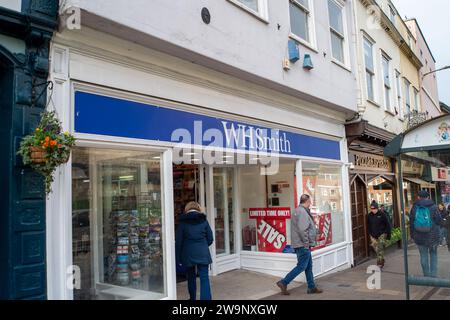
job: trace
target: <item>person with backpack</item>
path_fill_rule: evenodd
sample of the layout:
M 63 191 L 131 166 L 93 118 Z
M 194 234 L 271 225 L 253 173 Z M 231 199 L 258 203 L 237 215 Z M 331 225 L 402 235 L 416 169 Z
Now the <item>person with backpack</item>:
M 436 278 L 438 271 L 438 261 L 437 250 L 440 238 L 440 228 L 443 224 L 443 221 L 438 212 L 437 207 L 431 199 L 429 194 L 425 189 L 419 192 L 418 201 L 415 202 L 410 213 L 410 223 L 411 235 L 419 250 L 420 256 L 420 260 L 424 276 Z
M 377 255 L 377 265 L 381 270 L 385 264 L 385 260 L 384 253 L 386 245 L 387 240 L 390 240 L 391 236 L 391 226 L 388 218 L 385 212 L 380 210 L 378 203 L 374 200 L 371 204 L 371 211 L 368 216 L 368 229 L 371 241 L 372 246 Z

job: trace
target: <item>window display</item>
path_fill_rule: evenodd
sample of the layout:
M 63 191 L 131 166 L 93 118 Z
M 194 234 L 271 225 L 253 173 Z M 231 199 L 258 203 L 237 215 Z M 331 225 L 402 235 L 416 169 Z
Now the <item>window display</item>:
M 345 241 L 344 220 L 342 185 L 342 175 L 340 166 L 327 165 L 318 163 L 306 162 L 302 162 L 302 166 L 303 174 L 302 178 L 303 184 L 303 193 L 310 195 L 312 201 L 311 212 L 315 218 L 318 234 L 316 250 Z
M 160 154 L 156 154 L 119 150 L 111 150 L 76 148 L 73 153 L 73 214 L 75 219 L 73 225 L 73 262 L 80 267 L 82 277 L 81 290 L 74 289 L 74 299 L 130 299 L 138 296 L 157 299 L 165 296 L 165 276 L 162 227 L 163 229 L 163 217 L 161 205 L 161 173 Z

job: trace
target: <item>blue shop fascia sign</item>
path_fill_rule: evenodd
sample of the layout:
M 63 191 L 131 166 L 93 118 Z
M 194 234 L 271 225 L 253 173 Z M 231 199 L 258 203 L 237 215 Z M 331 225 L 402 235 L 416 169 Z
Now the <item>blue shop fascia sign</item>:
M 75 94 L 75 132 L 80 133 L 160 141 L 203 147 L 210 147 L 221 148 L 227 151 L 236 150 L 285 155 L 314 157 L 340 161 L 340 145 L 338 141 L 321 138 L 280 130 L 269 128 L 183 111 L 106 96 L 79 91 Z

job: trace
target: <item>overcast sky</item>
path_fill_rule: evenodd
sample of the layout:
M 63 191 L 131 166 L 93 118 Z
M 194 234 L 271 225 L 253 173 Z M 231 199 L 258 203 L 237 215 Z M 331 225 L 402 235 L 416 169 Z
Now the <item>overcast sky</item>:
M 392 0 L 402 17 L 413 18 L 417 19 L 424 35 L 436 60 L 436 68 L 450 65 L 450 0 Z M 450 69 L 437 73 L 439 89 L 440 100 L 450 106 Z

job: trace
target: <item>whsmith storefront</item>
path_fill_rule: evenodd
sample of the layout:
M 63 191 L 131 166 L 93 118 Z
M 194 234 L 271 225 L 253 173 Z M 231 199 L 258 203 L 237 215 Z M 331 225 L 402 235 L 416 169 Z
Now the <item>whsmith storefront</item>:
M 347 152 L 343 125 L 326 117 L 322 119 L 276 107 L 275 100 L 262 99 L 265 90 L 260 89 L 261 97 L 249 94 L 244 98 L 240 89 L 231 90 L 232 82 L 223 87 L 212 87 L 209 81 L 202 82 L 192 76 L 198 68 L 189 63 L 179 65 L 177 72 L 164 74 L 160 66 L 171 66 L 172 58 L 152 52 L 139 52 L 132 44 L 115 41 L 104 43 L 104 36 L 89 33 L 82 35 L 58 36 L 53 47 L 51 80 L 55 83 L 53 99 L 64 124 L 78 139 L 69 164 L 59 170 L 47 206 L 48 295 L 50 299 L 177 299 L 177 272 L 175 260 L 175 231 L 178 218 L 187 202 L 195 199 L 204 207 L 215 236 L 215 241 L 211 248 L 213 259 L 212 276 L 240 268 L 279 276 L 286 274 L 297 262 L 290 246 L 290 217 L 303 192 L 313 197 L 313 211 L 320 233 L 314 253 L 314 273 L 318 276 L 350 267 L 352 263 L 352 248 L 348 192 Z M 132 47 L 143 61 L 120 60 L 120 51 Z M 66 286 L 67 278 L 74 270 L 76 287 Z M 306 130 L 302 125 L 315 127 L 317 131 Z M 92 49 L 101 45 L 111 51 Z

